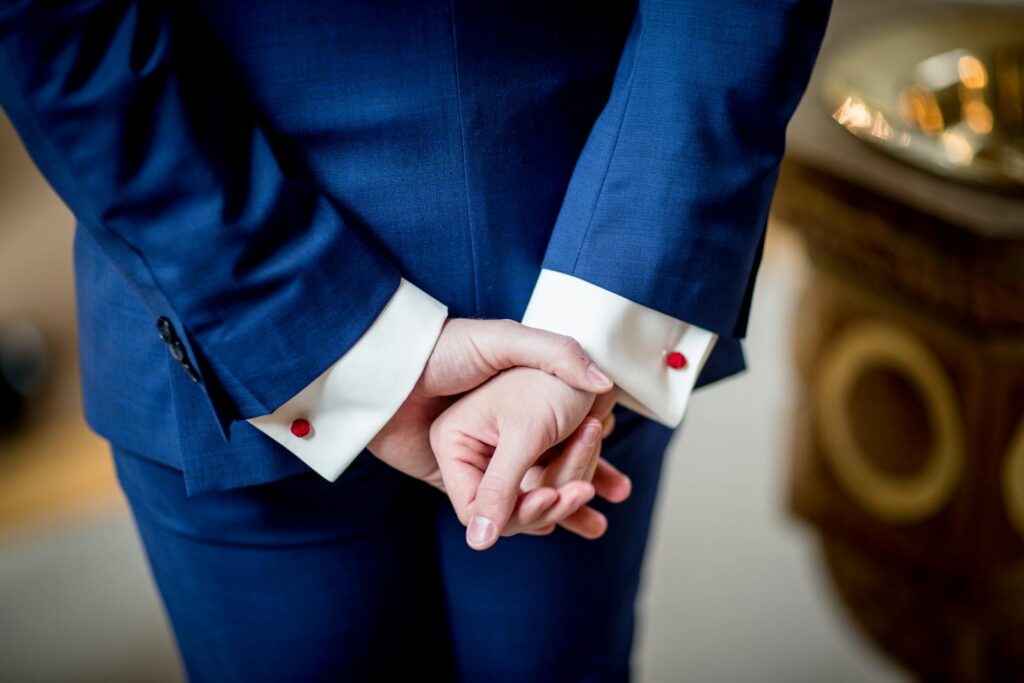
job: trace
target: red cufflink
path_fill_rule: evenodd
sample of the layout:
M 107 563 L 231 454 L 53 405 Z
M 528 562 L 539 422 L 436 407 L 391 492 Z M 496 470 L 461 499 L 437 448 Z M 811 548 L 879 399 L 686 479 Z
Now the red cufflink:
M 688 362 L 685 356 L 681 352 L 673 351 L 666 355 L 665 360 L 666 363 L 670 368 L 678 370 L 687 367 Z
M 308 420 L 299 418 L 293 421 L 290 430 L 293 435 L 300 438 L 304 438 L 310 434 L 312 427 Z

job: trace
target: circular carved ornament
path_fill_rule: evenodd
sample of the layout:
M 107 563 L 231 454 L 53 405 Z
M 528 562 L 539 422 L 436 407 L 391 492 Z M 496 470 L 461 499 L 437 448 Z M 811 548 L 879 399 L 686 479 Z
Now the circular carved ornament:
M 952 385 L 941 365 L 932 352 L 914 336 L 890 324 L 873 321 L 850 324 L 825 352 L 815 386 L 817 403 L 816 419 L 824 458 L 845 492 L 864 509 L 886 522 L 909 523 L 929 518 L 946 503 L 960 480 L 964 465 L 964 435 Z M 932 432 L 931 447 L 920 470 L 913 475 L 895 475 L 882 471 L 867 458 L 856 438 L 851 420 L 850 399 L 859 379 L 872 370 L 880 368 L 898 372 L 920 393 L 926 407 Z

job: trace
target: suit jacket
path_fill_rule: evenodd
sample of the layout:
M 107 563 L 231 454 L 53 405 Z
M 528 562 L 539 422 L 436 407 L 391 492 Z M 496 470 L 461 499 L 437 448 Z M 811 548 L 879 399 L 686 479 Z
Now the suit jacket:
M 124 447 L 183 470 L 191 493 L 265 482 L 305 470 L 304 464 L 244 420 L 271 412 L 318 376 L 365 333 L 404 277 L 461 316 L 520 319 L 541 267 L 571 275 L 720 336 L 698 382 L 703 385 L 742 370 L 743 337 L 786 125 L 807 83 L 829 10 L 826 0 L 489 0 L 209 0 L 204 2 L 0 0 L 0 100 L 41 171 L 78 217 L 75 252 L 83 390 L 87 420 L 97 432 Z

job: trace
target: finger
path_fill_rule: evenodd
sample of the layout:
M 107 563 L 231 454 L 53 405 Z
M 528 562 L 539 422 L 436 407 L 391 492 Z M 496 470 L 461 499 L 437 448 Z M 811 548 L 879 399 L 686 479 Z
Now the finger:
M 588 481 L 592 481 L 596 471 L 596 469 L 600 460 L 603 442 L 599 440 L 589 461 L 588 462 L 587 468 L 583 476 L 583 480 Z
M 500 435 L 493 455 L 479 483 L 472 505 L 472 512 L 467 529 L 467 543 L 472 549 L 483 550 L 493 545 L 508 523 L 520 493 L 520 485 L 527 471 L 547 447 L 536 430 L 525 426 L 507 427 Z
M 509 536 L 544 527 L 551 524 L 558 524 L 575 513 L 594 498 L 595 491 L 592 485 L 586 482 L 574 481 L 558 489 L 558 499 L 556 503 L 535 518 L 528 521 L 528 525 L 523 527 L 506 527 L 504 535 Z
M 586 480 L 586 475 L 596 455 L 600 441 L 601 423 L 597 418 L 588 415 L 581 423 L 565 443 L 561 454 L 549 463 L 545 468 L 543 484 L 558 487 L 574 480 Z
M 628 476 L 620 471 L 603 458 L 600 458 L 592 480 L 598 495 L 612 503 L 618 503 L 627 499 L 631 493 L 631 481 Z
M 614 413 L 609 413 L 602 421 L 603 428 L 602 433 L 602 439 L 607 438 L 613 431 L 615 426 L 616 420 Z
M 535 368 L 556 376 L 578 390 L 599 394 L 609 392 L 614 386 L 613 382 L 592 360 L 589 355 L 574 338 L 530 327 L 511 321 L 486 321 L 494 323 L 483 328 L 477 344 L 489 364 L 499 370 L 520 366 Z
M 613 409 L 619 397 L 620 391 L 618 386 L 612 391 L 597 397 L 591 409 L 590 414 L 600 419 L 602 424 L 601 440 L 607 438 L 611 433 L 615 425 L 615 417 Z M 598 458 L 594 458 L 591 462 L 591 466 L 586 476 L 589 481 L 593 478 L 597 466 Z
M 569 484 L 555 491 L 556 497 L 554 504 L 542 509 L 538 509 L 536 513 L 531 514 L 515 512 L 502 535 L 510 536 L 540 529 L 552 524 L 556 524 L 566 517 L 571 515 L 594 497 L 595 493 L 592 484 L 576 481 Z
M 607 416 L 611 414 L 614 407 L 619 397 L 620 390 L 617 387 L 613 390 L 596 397 L 595 402 L 588 413 L 602 420 Z
M 539 529 L 532 530 L 528 530 L 521 533 L 529 535 L 540 536 L 544 536 L 549 535 L 556 529 L 557 525 L 555 524 L 551 524 L 546 526 Z
M 589 506 L 584 506 L 558 524 L 569 531 L 586 539 L 591 540 L 599 538 L 607 531 L 608 521 L 604 514 Z
M 543 485 L 544 469 L 543 465 L 536 464 L 529 468 L 521 483 L 520 488 L 523 493 L 533 490 Z
M 463 524 L 467 523 L 472 505 L 487 465 L 488 459 L 467 446 L 468 442 L 447 439 L 443 441 L 432 441 L 432 448 L 436 457 L 443 484 L 455 510 Z
M 558 501 L 559 495 L 556 489 L 549 487 L 542 487 L 520 495 L 509 521 L 507 528 L 511 527 L 524 529 L 533 526 L 534 520 L 538 519 Z
M 491 455 L 489 448 L 480 442 L 465 438 L 462 432 L 451 427 L 443 415 L 432 424 L 429 435 L 431 448 L 435 456 L 444 488 L 460 521 L 464 524 L 468 524 L 473 502 Z

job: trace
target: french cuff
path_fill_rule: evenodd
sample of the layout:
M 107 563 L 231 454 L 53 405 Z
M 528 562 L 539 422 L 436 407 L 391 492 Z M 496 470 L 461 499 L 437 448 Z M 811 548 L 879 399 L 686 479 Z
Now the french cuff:
M 543 268 L 540 274 L 522 321 L 526 325 L 574 337 L 620 389 L 618 403 L 668 427 L 675 428 L 681 423 L 692 390 L 718 336 L 714 333 L 689 324 L 576 277 Z
M 340 358 L 310 384 L 272 413 L 247 419 L 253 426 L 289 450 L 325 479 L 334 481 L 363 450 L 401 406 L 417 382 L 435 345 L 447 315 L 447 307 L 403 278 L 394 294 L 362 337 Z

